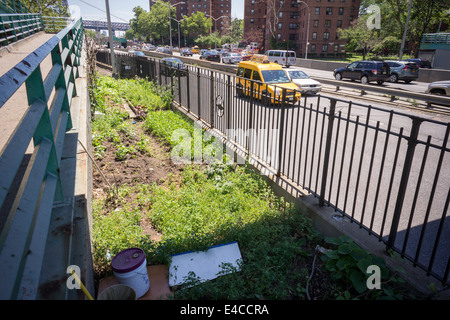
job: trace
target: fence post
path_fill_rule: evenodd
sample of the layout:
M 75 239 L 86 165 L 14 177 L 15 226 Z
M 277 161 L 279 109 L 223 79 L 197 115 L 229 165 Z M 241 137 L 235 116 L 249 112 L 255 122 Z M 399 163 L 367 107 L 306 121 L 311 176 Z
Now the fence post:
M 277 174 L 278 178 L 281 174 L 281 163 L 283 152 L 283 143 L 284 134 L 285 110 L 286 90 L 285 88 L 282 89 L 281 102 L 281 108 L 280 123 L 279 127 L 280 133 L 279 132 L 278 151 Z M 274 99 L 276 99 L 275 95 L 274 94 Z
M 200 69 L 201 68 L 197 67 L 197 97 L 198 115 L 198 119 L 201 119 L 201 101 L 200 96 L 201 98 L 200 92 L 201 94 L 200 87 Z
M 410 136 L 408 140 L 408 146 L 406 154 L 402 173 L 395 207 L 388 240 L 387 245 L 388 249 L 394 247 L 399 222 L 406 191 L 407 185 L 412 164 L 416 145 L 417 145 L 417 139 L 421 123 L 424 120 L 416 117 L 411 117 L 412 121 L 412 126 Z
M 191 71 L 189 68 L 189 67 L 188 67 L 186 75 L 187 81 L 186 80 L 187 92 L 187 106 L 188 114 L 191 110 L 190 109 L 190 83 L 189 85 L 190 79 L 189 80 Z
M 330 108 L 328 118 L 327 136 L 326 141 L 324 157 L 324 162 L 323 160 L 324 165 L 322 173 L 322 177 L 321 188 L 319 199 L 319 206 L 324 206 L 324 201 L 328 171 L 328 166 L 332 139 L 333 127 L 335 116 L 336 99 L 330 99 Z
M 215 101 L 214 94 L 215 96 L 214 79 L 214 71 L 210 70 L 210 113 L 210 122 L 211 128 L 214 128 L 215 123 L 214 119 Z

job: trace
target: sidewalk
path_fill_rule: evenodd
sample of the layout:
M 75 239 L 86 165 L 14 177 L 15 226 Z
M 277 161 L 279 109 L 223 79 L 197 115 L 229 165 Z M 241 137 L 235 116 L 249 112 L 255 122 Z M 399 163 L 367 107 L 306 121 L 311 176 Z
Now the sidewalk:
M 54 34 L 48 34 L 42 31 L 27 38 L 23 39 L 4 47 L 0 47 L 0 77 L 6 73 L 27 56 L 54 36 Z M 0 109 L 0 150 L 2 150 L 7 141 L 22 117 L 28 108 L 28 103 L 26 95 L 25 85 L 22 85 L 16 92 Z M 52 65 L 50 57 L 47 57 L 41 65 L 41 71 L 44 80 Z

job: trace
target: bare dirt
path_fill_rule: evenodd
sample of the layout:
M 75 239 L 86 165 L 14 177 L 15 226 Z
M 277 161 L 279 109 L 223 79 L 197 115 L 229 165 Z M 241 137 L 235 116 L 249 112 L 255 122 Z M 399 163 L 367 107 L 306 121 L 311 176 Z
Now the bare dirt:
M 116 159 L 116 147 L 111 143 L 107 141 L 103 144 L 106 148 L 102 159 L 95 159 L 96 166 L 94 166 L 93 179 L 93 189 L 94 197 L 104 197 L 108 188 L 125 184 L 132 186 L 139 184 L 146 184 L 150 185 L 155 184 L 159 185 L 165 183 L 169 178 L 174 183 L 179 177 L 179 173 L 183 170 L 183 166 L 174 164 L 170 158 L 170 148 L 164 143 L 147 132 L 142 121 L 130 117 L 127 121 L 132 124 L 134 135 L 129 137 L 124 134 L 120 133 L 121 141 L 125 146 L 136 145 L 140 140 L 141 133 L 147 137 L 150 151 L 150 154 L 143 154 L 136 152 L 135 156 L 129 156 L 124 160 L 120 161 Z M 151 239 L 157 241 L 161 240 L 161 236 L 152 225 L 149 219 L 143 215 L 141 222 L 144 234 L 149 235 Z M 111 76 L 111 72 L 105 69 L 97 68 L 97 74 L 102 75 Z

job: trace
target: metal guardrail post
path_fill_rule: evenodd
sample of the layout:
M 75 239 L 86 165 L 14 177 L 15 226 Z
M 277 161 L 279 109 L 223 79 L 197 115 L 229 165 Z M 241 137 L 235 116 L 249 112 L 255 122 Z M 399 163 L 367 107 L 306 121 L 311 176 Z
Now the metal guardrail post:
M 388 239 L 387 244 L 387 248 L 393 248 L 394 246 L 401 213 L 406 192 L 409 176 L 411 169 L 414 156 L 415 148 L 417 144 L 417 140 L 420 127 L 423 119 L 415 117 L 411 117 L 412 121 L 412 126 L 410 136 L 408 139 L 408 146 L 403 167 L 403 169 L 399 186 L 398 194 L 395 207 Z
M 277 168 L 277 177 L 281 176 L 281 164 L 283 153 L 283 147 L 284 129 L 285 119 L 286 89 L 282 87 L 281 104 L 281 111 L 279 127 L 280 132 L 279 133 L 278 149 Z M 274 99 L 276 99 L 275 96 L 274 94 Z
M 323 168 L 322 175 L 321 189 L 319 199 L 319 206 L 324 206 L 324 200 L 326 189 L 326 184 L 328 173 L 328 169 L 330 154 L 333 130 L 334 119 L 335 119 L 336 100 L 332 99 L 330 102 L 330 108 L 328 118 L 327 136 L 326 141 L 324 159 L 323 164 L 324 164 Z

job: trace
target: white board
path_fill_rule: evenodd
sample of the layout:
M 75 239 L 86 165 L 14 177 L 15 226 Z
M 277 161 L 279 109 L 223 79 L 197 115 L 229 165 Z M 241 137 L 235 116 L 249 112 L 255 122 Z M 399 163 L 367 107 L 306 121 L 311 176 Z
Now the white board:
M 173 255 L 171 264 L 169 268 L 169 286 L 184 284 L 192 271 L 195 275 L 195 279 L 200 278 L 201 282 L 214 279 L 218 277 L 218 273 L 221 272 L 220 276 L 234 271 L 229 268 L 223 269 L 222 266 L 224 263 L 234 267 L 237 272 L 239 269 L 239 262 L 242 258 L 237 242 L 233 242 L 214 246 L 205 251 L 197 252 L 187 252 Z

